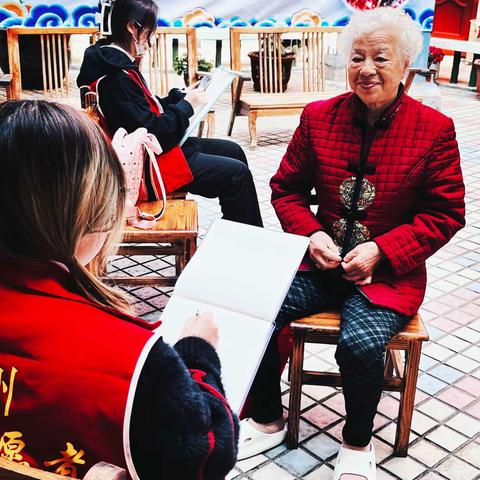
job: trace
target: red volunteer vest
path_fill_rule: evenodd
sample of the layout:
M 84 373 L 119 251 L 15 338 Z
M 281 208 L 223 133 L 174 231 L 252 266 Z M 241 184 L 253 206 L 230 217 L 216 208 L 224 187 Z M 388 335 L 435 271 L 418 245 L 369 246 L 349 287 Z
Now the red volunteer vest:
M 146 344 L 151 345 L 153 326 L 139 319 L 119 314 L 113 310 L 99 307 L 75 293 L 70 274 L 51 262 L 27 262 L 0 255 L 0 389 L 0 457 L 63 475 L 81 478 L 97 461 L 105 461 L 132 470 L 128 444 L 130 414 L 126 409 L 127 403 L 131 405 L 134 387 L 128 400 L 132 377 L 137 377 L 140 369 L 135 370 Z

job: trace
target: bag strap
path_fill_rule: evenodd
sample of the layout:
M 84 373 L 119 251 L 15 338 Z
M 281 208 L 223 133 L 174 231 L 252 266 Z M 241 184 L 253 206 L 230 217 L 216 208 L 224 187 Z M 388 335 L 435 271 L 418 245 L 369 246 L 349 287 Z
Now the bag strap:
M 159 220 L 165 212 L 167 204 L 167 198 L 166 191 L 162 176 L 158 164 L 157 159 L 155 154 L 146 141 L 144 144 L 147 154 L 149 155 L 150 163 L 153 167 L 157 176 L 158 181 L 160 185 L 163 206 L 160 212 L 154 215 L 155 220 Z
M 150 109 L 154 114 L 159 115 L 161 114 L 158 103 L 153 97 L 153 95 L 143 82 L 139 74 L 135 70 L 129 69 L 124 71 L 141 89 L 149 105 Z

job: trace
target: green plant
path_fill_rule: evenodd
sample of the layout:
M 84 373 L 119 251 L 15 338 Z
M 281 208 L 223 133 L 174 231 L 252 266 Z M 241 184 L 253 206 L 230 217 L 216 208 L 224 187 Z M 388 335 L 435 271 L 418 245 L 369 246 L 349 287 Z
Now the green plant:
M 188 71 L 188 57 L 187 53 L 180 56 L 176 56 L 173 61 L 173 68 L 175 72 L 179 75 L 186 74 Z M 207 72 L 213 69 L 213 63 L 205 59 L 201 55 L 197 55 L 197 65 L 198 71 L 202 71 Z

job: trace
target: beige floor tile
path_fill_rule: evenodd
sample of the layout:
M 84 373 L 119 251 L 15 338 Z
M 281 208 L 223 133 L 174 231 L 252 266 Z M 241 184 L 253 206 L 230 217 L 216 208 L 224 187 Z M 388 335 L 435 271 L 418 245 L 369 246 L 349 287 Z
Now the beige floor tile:
M 411 458 L 403 458 L 395 457 L 382 465 L 383 468 L 404 480 L 412 480 L 419 476 L 423 472 L 425 471 L 425 467 L 415 460 Z
M 417 409 L 435 419 L 439 421 L 442 421 L 451 416 L 455 413 L 455 409 L 436 399 L 432 398 L 421 405 Z
M 479 473 L 478 469 L 475 468 L 463 461 L 455 457 L 451 457 L 435 469 L 440 473 L 450 480 L 473 480 L 478 478 Z
M 268 459 L 265 455 L 261 454 L 260 454 L 253 457 L 248 458 L 237 462 L 236 467 L 237 468 L 241 470 L 243 472 L 247 472 L 257 467 L 268 460 Z
M 462 414 L 464 413 L 459 413 L 446 423 L 446 425 L 471 438 L 480 432 L 480 421 L 474 419 L 468 415 Z M 480 450 L 479 455 L 480 457 Z
M 480 469 L 480 451 L 480 445 L 475 443 L 470 443 L 465 447 L 460 450 L 456 455 L 461 458 L 476 467 Z M 480 470 L 479 471 L 480 475 Z
M 426 436 L 427 439 L 449 451 L 453 451 L 459 447 L 468 440 L 467 438 L 454 430 L 444 426 L 440 426 L 432 432 Z
M 424 414 L 415 410 L 412 417 L 412 429 L 416 434 L 422 435 L 437 425 L 437 422 Z
M 261 468 L 252 474 L 250 478 L 253 480 L 292 480 L 294 477 L 289 473 L 272 463 L 266 466 Z
M 423 439 L 421 439 L 409 448 L 408 454 L 412 457 L 429 467 L 431 467 L 439 462 L 447 456 L 448 452 L 442 449 L 428 441 Z
M 304 480 L 332 480 L 333 476 L 333 470 L 327 466 L 326 465 L 322 465 L 321 467 L 308 474 L 304 477 L 303 476 Z

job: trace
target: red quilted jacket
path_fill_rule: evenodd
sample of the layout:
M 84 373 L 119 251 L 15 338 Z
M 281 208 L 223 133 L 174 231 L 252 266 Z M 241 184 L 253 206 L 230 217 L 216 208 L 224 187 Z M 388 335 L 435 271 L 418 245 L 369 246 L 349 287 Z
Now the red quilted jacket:
M 406 315 L 415 315 L 423 300 L 426 286 L 426 259 L 450 240 L 455 233 L 464 226 L 464 187 L 460 165 L 460 158 L 452 120 L 441 113 L 426 106 L 401 93 L 393 104 L 381 117 L 374 128 L 368 128 L 364 118 L 364 107 L 356 95 L 350 92 L 328 100 L 315 102 L 305 108 L 298 126 L 277 172 L 271 180 L 272 202 L 284 230 L 293 233 L 308 236 L 319 230 L 325 230 L 343 250 L 343 254 L 359 243 L 374 240 L 386 256 L 386 261 L 382 262 L 374 273 L 372 284 L 360 288 L 373 304 L 391 308 Z M 312 213 L 309 200 L 313 188 L 319 205 L 317 214 Z M 306 258 L 301 269 L 311 269 L 314 265 Z

